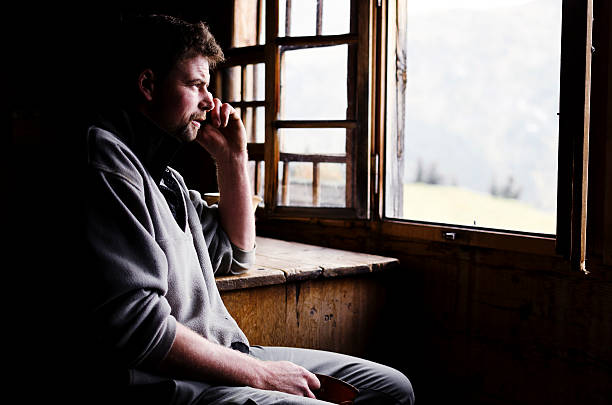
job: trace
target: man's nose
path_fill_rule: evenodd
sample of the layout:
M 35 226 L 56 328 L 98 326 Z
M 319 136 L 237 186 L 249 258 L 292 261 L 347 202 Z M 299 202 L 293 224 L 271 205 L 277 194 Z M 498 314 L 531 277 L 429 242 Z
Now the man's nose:
M 203 92 L 202 98 L 199 104 L 199 108 L 206 111 L 210 110 L 214 107 L 213 94 L 206 89 Z

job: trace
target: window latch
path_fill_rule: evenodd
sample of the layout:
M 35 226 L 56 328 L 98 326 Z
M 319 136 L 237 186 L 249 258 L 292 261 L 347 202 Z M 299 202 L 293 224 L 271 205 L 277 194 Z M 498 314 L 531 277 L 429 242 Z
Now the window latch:
M 456 233 L 454 232 L 443 232 L 443 235 L 444 239 L 449 240 L 455 240 L 456 238 Z

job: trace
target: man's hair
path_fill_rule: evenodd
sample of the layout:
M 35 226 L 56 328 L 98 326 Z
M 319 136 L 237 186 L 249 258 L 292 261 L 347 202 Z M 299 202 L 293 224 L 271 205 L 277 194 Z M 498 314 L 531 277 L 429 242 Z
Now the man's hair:
M 220 47 L 204 22 L 191 23 L 175 17 L 164 15 L 148 15 L 125 18 L 122 24 L 120 38 L 120 59 L 117 63 L 120 85 L 124 91 L 131 92 L 138 76 L 144 69 L 151 69 L 158 78 L 165 78 L 176 63 L 182 60 L 200 55 L 206 58 L 211 69 L 224 60 L 224 56 Z

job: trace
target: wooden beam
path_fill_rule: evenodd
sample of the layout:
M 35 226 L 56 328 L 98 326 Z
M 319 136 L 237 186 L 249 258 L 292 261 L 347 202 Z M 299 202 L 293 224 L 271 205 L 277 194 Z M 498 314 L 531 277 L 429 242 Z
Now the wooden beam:
M 358 126 L 358 122 L 354 120 L 277 120 L 272 123 L 277 128 L 355 128 Z
M 347 158 L 343 155 L 337 154 L 338 155 L 330 154 L 326 155 L 318 154 L 303 154 L 289 153 L 281 152 L 279 159 L 284 162 L 302 162 L 325 163 L 345 163 Z
M 266 85 L 265 98 L 266 102 L 265 111 L 266 122 L 265 149 L 266 173 L 264 198 L 265 202 L 265 212 L 272 212 L 275 208 L 277 204 L 278 181 L 279 143 L 277 135 L 277 130 L 273 124 L 278 119 L 279 103 L 280 61 L 280 51 L 275 42 L 278 35 L 278 27 L 279 23 L 278 14 L 278 1 L 266 1 L 266 41 L 265 48 L 266 70 L 265 74 L 266 78 Z
M 323 11 L 323 0 L 317 0 L 317 4 L 316 23 L 316 35 L 318 36 L 322 35 L 322 31 Z
M 297 48 L 304 48 L 330 46 L 348 44 L 355 44 L 359 41 L 357 35 L 350 33 L 348 34 L 343 34 L 319 36 L 282 37 L 276 38 L 276 45 L 282 46 L 283 50 Z
M 227 50 L 224 50 L 226 60 L 222 64 L 218 64 L 218 68 L 224 68 L 234 66 L 239 66 L 245 64 L 265 63 L 265 45 L 256 45 L 252 46 L 239 48 L 231 48 Z
M 562 14 L 567 17 L 562 22 L 560 107 L 559 116 L 559 139 L 557 217 L 557 251 L 571 261 L 575 269 L 584 268 L 584 257 L 585 235 L 588 147 L 588 126 L 590 110 L 590 81 L 592 0 L 565 0 L 563 4 Z
M 319 204 L 319 191 L 320 175 L 319 166 L 318 162 L 313 162 L 313 171 L 312 175 L 313 179 L 312 184 L 312 205 L 316 208 Z

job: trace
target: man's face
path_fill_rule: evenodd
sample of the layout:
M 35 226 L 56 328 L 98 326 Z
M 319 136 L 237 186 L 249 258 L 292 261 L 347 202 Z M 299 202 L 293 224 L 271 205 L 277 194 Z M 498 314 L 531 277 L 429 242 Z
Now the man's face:
M 194 140 L 202 122 L 206 117 L 206 112 L 214 107 L 212 94 L 208 90 L 210 78 L 208 59 L 199 55 L 178 62 L 163 81 L 155 83 L 153 95 L 148 111 L 151 119 L 157 123 L 160 127 L 182 141 L 189 142 Z

